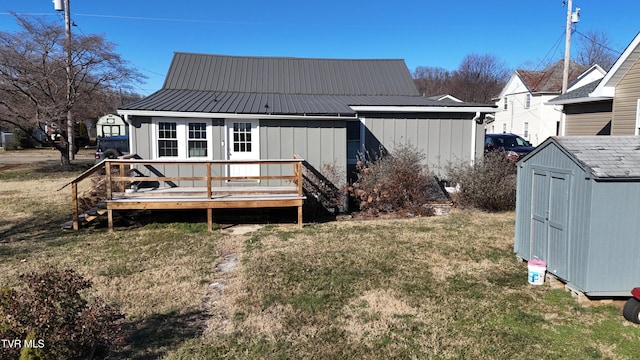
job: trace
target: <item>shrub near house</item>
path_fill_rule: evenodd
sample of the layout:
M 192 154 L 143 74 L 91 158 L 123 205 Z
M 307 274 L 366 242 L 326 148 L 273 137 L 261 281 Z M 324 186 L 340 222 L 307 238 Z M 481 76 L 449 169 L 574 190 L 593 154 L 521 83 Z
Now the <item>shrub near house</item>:
M 426 156 L 411 145 L 400 145 L 388 155 L 373 160 L 364 158 L 358 162 L 358 169 L 357 180 L 350 188 L 351 195 L 358 201 L 360 210 L 369 215 L 377 215 L 383 212 L 390 212 L 405 211 L 412 214 L 425 216 L 433 215 L 433 209 L 427 205 L 430 185 L 433 177 L 423 164 Z
M 516 167 L 513 161 L 504 156 L 502 152 L 488 152 L 483 159 L 472 164 L 465 163 L 451 164 L 446 170 L 446 178 L 458 188 L 454 198 L 458 204 L 464 207 L 471 207 L 487 211 L 507 211 L 515 209 L 516 195 Z

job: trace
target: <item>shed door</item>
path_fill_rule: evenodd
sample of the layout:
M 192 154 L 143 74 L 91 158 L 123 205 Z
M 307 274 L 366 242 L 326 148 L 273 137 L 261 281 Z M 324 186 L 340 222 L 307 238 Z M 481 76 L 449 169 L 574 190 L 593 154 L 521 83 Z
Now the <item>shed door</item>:
M 532 230 L 531 237 L 531 258 L 535 258 L 547 261 L 548 241 L 548 222 L 549 200 L 549 182 L 547 173 L 534 170 L 533 176 L 532 193 Z
M 548 270 L 560 277 L 566 278 L 568 266 L 567 223 L 569 203 L 569 186 L 568 175 L 564 174 L 551 172 L 549 177 L 550 183 L 549 196 L 550 200 L 549 205 L 548 237 L 549 247 L 549 263 Z
M 568 263 L 567 225 L 569 205 L 569 194 L 570 190 L 569 183 L 570 175 L 566 173 L 551 171 L 534 170 L 532 193 L 532 221 L 531 252 L 532 258 L 537 258 L 547 261 L 547 270 L 562 278 L 567 277 Z

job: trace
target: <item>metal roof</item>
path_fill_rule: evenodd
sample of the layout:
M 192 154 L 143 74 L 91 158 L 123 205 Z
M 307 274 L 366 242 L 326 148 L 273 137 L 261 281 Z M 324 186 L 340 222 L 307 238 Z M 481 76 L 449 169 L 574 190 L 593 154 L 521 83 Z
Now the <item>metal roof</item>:
M 403 60 L 357 60 L 227 56 L 184 53 L 176 53 L 162 89 L 139 101 L 120 107 L 121 110 L 188 112 L 245 114 L 352 115 L 356 113 L 350 106 L 396 106 L 473 108 L 480 104 L 467 103 L 443 102 L 421 97 Z M 494 105 L 481 105 L 488 108 Z
M 595 177 L 602 178 L 640 178 L 640 136 L 568 136 L 566 137 L 552 137 L 552 139 L 569 153 L 591 172 Z
M 324 95 L 391 95 L 416 96 L 420 95 L 403 60 L 371 60 L 323 59 L 268 57 L 249 57 L 183 53 L 175 54 L 163 87 L 165 89 L 199 90 L 207 91 L 266 93 Z

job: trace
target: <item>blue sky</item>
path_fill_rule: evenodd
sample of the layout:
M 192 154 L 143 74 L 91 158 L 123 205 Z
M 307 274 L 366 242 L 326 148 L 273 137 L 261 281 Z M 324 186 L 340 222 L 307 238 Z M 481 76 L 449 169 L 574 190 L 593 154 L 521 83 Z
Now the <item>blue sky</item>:
M 70 0 L 71 15 L 76 26 L 72 31 L 104 34 L 108 40 L 116 44 L 119 53 L 149 78 L 137 91 L 145 96 L 161 88 L 174 51 L 233 55 L 310 57 L 317 58 L 404 58 L 411 72 L 418 66 L 435 66 L 454 71 L 466 54 L 492 54 L 503 60 L 510 68 L 536 68 L 564 56 L 564 34 L 567 9 L 560 0 L 515 1 L 499 0 L 418 1 L 410 0 L 382 1 L 327 0 L 320 2 L 298 1 L 228 1 L 194 0 L 174 1 L 162 0 L 148 1 L 126 0 Z M 640 0 L 573 0 L 573 6 L 582 8 L 576 30 L 584 34 L 591 30 L 606 33 L 614 50 L 623 51 L 640 30 Z M 18 28 L 9 12 L 48 16 L 63 23 L 62 17 L 54 12 L 52 0 L 2 0 L 0 8 L 0 31 L 14 31 Z

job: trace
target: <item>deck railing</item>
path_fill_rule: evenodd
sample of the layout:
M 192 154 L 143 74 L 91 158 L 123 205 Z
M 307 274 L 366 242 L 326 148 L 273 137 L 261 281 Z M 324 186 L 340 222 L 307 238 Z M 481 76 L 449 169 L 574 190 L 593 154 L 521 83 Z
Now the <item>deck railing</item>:
M 206 190 L 206 198 L 211 199 L 216 188 L 213 183 L 229 184 L 239 181 L 271 182 L 278 181 L 285 183 L 293 183 L 297 196 L 303 198 L 303 179 L 302 175 L 303 159 L 232 160 L 182 161 L 147 160 L 136 158 L 136 155 L 131 155 L 126 158 L 108 159 L 98 164 L 86 171 L 64 186 L 71 185 L 72 197 L 73 230 L 79 229 L 80 217 L 78 183 L 88 178 L 99 171 L 104 170 L 104 183 L 106 187 L 106 201 L 112 200 L 115 193 L 121 193 L 132 184 L 142 182 L 154 182 L 166 184 L 170 187 L 176 187 L 187 189 L 195 186 L 183 186 L 183 182 L 204 182 Z M 230 166 L 238 165 L 252 165 L 256 166 L 271 165 L 291 165 L 293 171 L 278 175 L 234 176 L 228 175 Z M 191 173 L 204 174 L 200 176 L 180 176 L 166 173 L 179 171 L 167 170 L 176 167 L 189 167 L 193 169 Z

